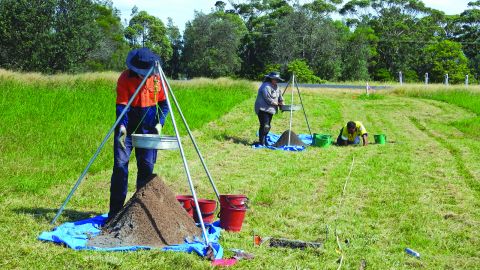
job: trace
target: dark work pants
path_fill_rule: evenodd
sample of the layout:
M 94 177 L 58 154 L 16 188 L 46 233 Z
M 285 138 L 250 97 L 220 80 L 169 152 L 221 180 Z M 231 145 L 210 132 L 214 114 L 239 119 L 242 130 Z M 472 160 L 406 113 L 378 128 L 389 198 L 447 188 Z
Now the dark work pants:
M 343 127 L 340 131 L 340 133 L 338 137 L 337 138 L 337 145 L 339 146 L 343 146 L 343 142 L 345 142 L 346 141 L 342 139 Z M 350 145 L 354 144 L 352 145 L 360 144 L 360 137 L 358 136 L 356 137 L 355 137 L 354 141 L 348 141 L 347 139 L 347 145 Z
M 259 123 L 259 143 L 262 145 L 266 145 L 266 137 L 268 133 L 270 130 L 271 126 L 270 126 L 273 115 L 273 114 L 268 113 L 263 111 L 259 111 L 258 115 Z
M 117 130 L 115 133 L 114 148 L 114 165 L 111 179 L 110 194 L 110 202 L 109 217 L 111 217 L 121 210 L 125 202 L 128 189 L 128 168 L 130 156 L 133 150 L 132 143 L 132 139 L 130 135 L 127 136 L 125 142 L 126 149 L 123 149 L 120 145 L 118 139 L 120 135 Z M 143 186 L 148 182 L 148 179 L 153 172 L 157 154 L 157 150 L 147 149 L 135 148 L 135 153 L 138 171 L 137 172 L 137 180 L 136 184 L 137 190 Z
M 153 171 L 157 156 L 157 150 L 153 149 L 148 149 L 136 148 L 133 150 L 131 133 L 126 136 L 125 143 L 126 150 L 122 148 L 118 140 L 120 135 L 119 130 L 117 126 L 114 136 L 114 161 L 113 172 L 111 177 L 110 196 L 109 217 L 112 217 L 121 210 L 125 202 L 128 190 L 128 182 L 129 162 L 132 151 L 135 151 L 136 162 L 138 171 L 137 172 L 136 186 L 137 190 L 144 186 L 148 181 Z M 159 121 L 162 127 L 169 112 L 167 103 L 162 101 L 159 105 Z M 153 134 L 153 131 L 147 130 L 141 126 L 139 132 L 143 134 Z M 139 119 L 131 119 L 131 128 L 135 128 L 138 124 Z M 142 112 L 142 117 L 144 112 Z

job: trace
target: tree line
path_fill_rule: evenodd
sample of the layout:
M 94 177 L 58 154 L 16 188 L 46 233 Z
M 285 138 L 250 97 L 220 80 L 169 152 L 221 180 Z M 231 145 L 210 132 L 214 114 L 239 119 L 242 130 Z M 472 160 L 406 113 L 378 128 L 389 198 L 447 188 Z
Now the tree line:
M 471 81 L 479 78 L 480 10 L 480 1 L 469 2 L 467 9 L 458 15 L 447 15 L 443 12 L 428 7 L 420 0 L 317 0 L 300 2 L 293 0 L 271 0 L 217 1 L 209 13 L 196 12 L 191 21 L 187 22 L 183 34 L 169 17 L 166 23 L 145 11 L 133 7 L 129 22 L 122 23 L 119 10 L 108 0 L 0 0 L 0 68 L 48 73 L 66 72 L 73 73 L 89 71 L 120 70 L 125 68 L 124 60 L 130 49 L 147 46 L 162 57 L 164 70 L 171 78 L 209 77 L 213 78 L 225 76 L 252 79 L 258 79 L 269 71 L 281 71 L 287 78 L 293 71 L 302 82 L 373 80 L 382 81 L 396 81 L 400 72 L 404 81 L 415 82 L 423 81 L 427 72 L 430 81 L 440 83 L 447 73 L 451 83 L 462 83 L 468 74 Z

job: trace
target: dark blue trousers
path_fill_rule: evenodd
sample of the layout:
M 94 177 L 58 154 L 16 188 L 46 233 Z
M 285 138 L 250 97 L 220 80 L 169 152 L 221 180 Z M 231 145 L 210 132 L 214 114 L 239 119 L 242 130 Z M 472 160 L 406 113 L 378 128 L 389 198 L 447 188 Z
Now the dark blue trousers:
M 119 127 L 116 128 L 114 135 L 114 161 L 113 172 L 111 177 L 109 217 L 113 216 L 121 210 L 125 202 L 128 190 L 128 169 L 130 157 L 133 150 L 131 134 L 134 131 L 129 127 L 137 126 L 140 120 L 135 114 L 144 116 L 142 111 L 141 113 L 130 111 L 129 114 L 129 124 L 127 128 L 127 134 L 125 144 L 126 149 L 122 148 L 119 142 Z M 136 186 L 137 190 L 144 186 L 148 182 L 149 178 L 153 172 L 157 157 L 157 150 L 153 149 L 147 149 L 135 148 L 135 154 L 138 172 L 137 173 Z M 157 134 L 154 125 L 143 125 L 143 122 L 135 133 L 148 134 Z M 160 104 L 160 108 L 163 113 L 159 117 L 156 123 L 160 122 L 163 125 L 168 112 L 168 107 L 165 103 Z M 150 122 L 151 123 L 149 119 L 144 119 L 146 123 Z

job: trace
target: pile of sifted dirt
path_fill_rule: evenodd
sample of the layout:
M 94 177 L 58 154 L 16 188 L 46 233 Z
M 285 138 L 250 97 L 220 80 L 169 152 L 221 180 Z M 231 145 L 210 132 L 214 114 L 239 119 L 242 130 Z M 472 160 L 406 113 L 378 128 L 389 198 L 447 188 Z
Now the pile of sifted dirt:
M 123 209 L 110 222 L 105 225 L 101 234 L 89 240 L 88 246 L 102 247 L 139 246 L 162 247 L 169 245 L 184 243 L 185 238 L 193 239 L 194 235 L 201 239 L 201 229 L 196 226 L 193 220 L 184 209 L 177 200 L 175 195 L 164 183 L 158 176 L 152 175 L 150 181 L 143 187 L 139 189 L 125 205 Z
M 275 144 L 272 145 L 275 147 L 279 147 L 286 146 L 288 145 L 289 135 L 289 130 L 285 130 Z M 299 138 L 297 134 L 292 131 L 291 130 L 290 141 L 290 145 L 293 146 L 305 146 L 305 145 Z

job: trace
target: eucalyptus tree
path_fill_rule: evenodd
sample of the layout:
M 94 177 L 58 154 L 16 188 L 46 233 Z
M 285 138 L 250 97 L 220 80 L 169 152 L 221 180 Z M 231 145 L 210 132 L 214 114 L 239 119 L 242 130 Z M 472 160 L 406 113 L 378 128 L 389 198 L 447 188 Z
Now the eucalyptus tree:
M 172 19 L 168 17 L 167 22 L 166 33 L 172 48 L 172 56 L 170 60 L 166 61 L 165 66 L 166 72 L 171 78 L 178 79 L 181 72 L 181 52 L 183 48 L 183 43 L 182 36 L 177 26 L 175 26 Z
M 53 45 L 50 41 L 55 34 L 50 30 L 54 29 L 54 24 L 53 19 L 55 12 L 56 0 L 38 1 L 37 5 L 32 5 L 30 0 L 2 0 L 0 3 L 0 64 L 2 68 L 29 71 L 43 70 L 46 66 L 45 59 Z
M 264 72 L 267 66 L 277 62 L 277 57 L 272 47 L 274 35 L 277 33 L 276 29 L 280 20 L 289 14 L 293 12 L 292 1 L 284 0 L 250 0 L 246 1 L 229 1 L 233 8 L 225 12 L 239 15 L 242 19 L 246 27 L 247 31 L 241 41 L 242 46 L 240 52 L 242 61 L 241 76 L 249 78 L 256 78 L 259 74 Z
M 132 10 L 133 17 L 130 20 L 128 25 L 125 30 L 125 37 L 132 48 L 147 47 L 160 56 L 163 61 L 168 61 L 171 57 L 173 53 L 173 49 L 167 36 L 167 30 L 163 22 L 158 18 L 149 14 L 145 11 L 138 12 L 138 10 L 135 6 Z
M 479 79 L 480 75 L 480 7 L 480 1 L 475 1 L 468 4 L 469 8 L 460 14 L 457 18 L 457 26 L 455 40 L 461 43 L 465 54 L 470 60 L 470 67 L 474 73 L 477 80 Z
M 130 48 L 124 37 L 124 28 L 121 22 L 120 13 L 118 9 L 114 8 L 111 0 L 106 0 L 104 1 L 98 1 L 96 5 L 96 14 L 97 12 L 96 23 L 100 28 L 101 34 L 98 39 L 98 45 L 89 56 L 86 62 L 86 69 L 91 70 L 121 70 L 125 68 L 125 58 Z
M 247 31 L 243 22 L 237 14 L 224 12 L 220 10 L 209 14 L 205 14 L 198 12 L 195 13 L 195 18 L 186 24 L 186 28 L 184 34 L 184 46 L 182 56 L 182 61 L 185 65 L 185 70 L 188 77 L 197 77 L 202 76 L 209 77 L 234 76 L 239 72 L 241 65 L 241 59 L 239 56 L 239 50 L 241 38 L 245 35 Z
M 445 74 L 448 74 L 451 83 L 462 83 L 467 75 L 471 72 L 468 67 L 468 60 L 462 50 L 462 45 L 457 42 L 446 40 L 445 40 L 431 44 L 425 47 L 424 52 L 426 59 L 426 63 L 429 63 L 429 74 L 432 82 L 443 83 Z
M 29 71 L 56 72 L 73 72 L 82 70 L 89 56 L 97 47 L 101 33 L 100 28 L 96 21 L 98 15 L 95 3 L 89 0 L 36 0 L 32 1 L 20 0 L 1 0 L 0 5 L 0 65 L 5 68 Z
M 356 27 L 354 31 L 349 35 L 343 51 L 342 52 L 342 57 L 344 65 L 341 79 L 344 80 L 357 81 L 362 80 L 360 81 L 370 80 L 369 68 L 375 65 L 372 59 L 376 59 L 377 55 L 376 45 L 378 41 L 378 37 L 377 36 L 372 28 L 364 25 Z
M 377 53 L 375 58 L 371 60 L 375 63 L 370 67 L 375 79 L 387 79 L 384 77 L 391 77 L 401 71 L 411 80 L 418 80 L 419 70 L 418 61 L 426 45 L 436 40 L 436 37 L 441 31 L 434 15 L 438 15 L 435 10 L 428 8 L 421 0 L 353 0 L 347 2 L 339 12 L 347 17 L 353 26 L 366 25 L 374 30 L 375 34 L 379 37 L 376 46 Z
M 336 80 L 341 77 L 342 69 L 342 51 L 349 32 L 349 29 L 340 22 L 335 22 L 330 18 L 330 14 L 336 10 L 335 5 L 329 1 L 315 1 L 300 6 L 298 5 L 294 6 L 294 11 L 279 19 L 272 38 L 272 50 L 275 55 L 275 62 L 285 67 L 290 62 L 296 59 L 305 59 L 316 75 L 324 79 Z

